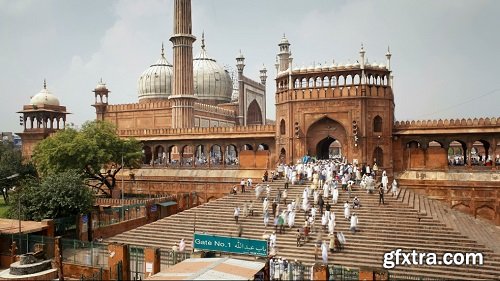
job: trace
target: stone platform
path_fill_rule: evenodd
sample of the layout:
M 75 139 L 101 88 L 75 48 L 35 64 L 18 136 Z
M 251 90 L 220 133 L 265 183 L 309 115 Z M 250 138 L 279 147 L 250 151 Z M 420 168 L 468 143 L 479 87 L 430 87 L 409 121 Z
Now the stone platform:
M 50 269 L 36 273 L 32 274 L 22 275 L 14 275 L 10 274 L 10 270 L 8 269 L 1 272 L 0 273 L 0 280 L 11 280 L 22 281 L 27 280 L 25 281 L 32 280 L 53 280 L 57 278 L 58 274 L 57 269 Z

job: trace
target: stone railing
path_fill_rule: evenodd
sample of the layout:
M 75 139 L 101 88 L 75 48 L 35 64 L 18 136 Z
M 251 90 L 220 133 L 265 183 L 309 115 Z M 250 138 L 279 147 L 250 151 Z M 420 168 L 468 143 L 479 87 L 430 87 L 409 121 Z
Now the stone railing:
M 95 204 L 99 205 L 122 206 L 133 205 L 142 204 L 147 205 L 169 201 L 174 201 L 178 198 L 177 197 L 176 195 L 168 195 L 170 196 L 166 196 L 155 198 L 146 198 L 126 199 L 102 198 L 97 198 L 95 202 Z
M 217 106 L 199 103 L 195 103 L 194 105 L 194 109 L 200 111 L 201 111 L 218 114 L 226 116 L 235 117 L 236 115 L 235 111 L 223 108 Z
M 367 96 L 390 99 L 393 98 L 391 87 L 382 85 L 366 85 L 366 90 L 364 94 L 361 85 L 337 86 L 322 87 L 298 88 L 290 90 L 287 89 L 278 91 L 275 96 L 275 101 L 278 103 L 294 100 L 305 100 L 312 99 L 310 100 L 329 98 L 342 98 L 347 97 L 347 98 Z
M 168 99 L 164 101 L 160 101 L 148 103 L 138 103 L 124 104 L 108 105 L 107 107 L 107 111 L 110 112 L 120 111 L 135 110 L 146 110 L 163 108 L 167 107 L 171 107 L 171 103 Z
M 120 130 L 119 133 L 120 136 L 142 136 L 175 135 L 206 135 L 210 134 L 233 133 L 245 133 L 249 134 L 256 133 L 275 133 L 275 125 L 252 125 L 248 126 L 219 127 L 208 127 L 200 128 L 202 127 L 184 128 L 170 128 L 148 129 L 138 129 Z
M 423 120 L 399 121 L 394 122 L 394 129 L 427 128 L 438 128 L 443 126 L 446 127 L 452 127 L 457 128 L 464 127 L 483 127 L 500 126 L 500 118 L 491 117 L 493 118 L 479 118 L 455 119 Z

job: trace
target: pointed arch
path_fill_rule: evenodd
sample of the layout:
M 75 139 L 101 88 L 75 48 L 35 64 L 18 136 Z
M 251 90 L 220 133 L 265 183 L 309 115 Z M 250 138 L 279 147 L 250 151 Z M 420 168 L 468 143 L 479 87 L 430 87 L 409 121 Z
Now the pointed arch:
M 285 121 L 283 118 L 280 122 L 280 135 L 285 135 L 286 133 L 286 126 Z
M 256 100 L 253 100 L 248 107 L 247 112 L 247 125 L 259 125 L 263 123 L 262 120 L 262 111 L 259 105 Z
M 373 120 L 373 131 L 377 133 L 381 133 L 382 131 L 383 124 L 382 123 L 382 119 L 378 114 Z

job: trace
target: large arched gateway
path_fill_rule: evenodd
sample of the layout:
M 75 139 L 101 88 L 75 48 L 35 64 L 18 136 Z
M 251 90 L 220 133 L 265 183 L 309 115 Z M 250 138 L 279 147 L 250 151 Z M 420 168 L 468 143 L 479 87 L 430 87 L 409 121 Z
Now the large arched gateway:
M 341 148 L 345 147 L 347 141 L 345 128 L 340 123 L 327 117 L 324 117 L 313 123 L 307 130 L 306 141 L 307 139 L 307 151 L 308 155 L 316 157 L 318 159 L 327 159 L 341 156 L 346 152 Z

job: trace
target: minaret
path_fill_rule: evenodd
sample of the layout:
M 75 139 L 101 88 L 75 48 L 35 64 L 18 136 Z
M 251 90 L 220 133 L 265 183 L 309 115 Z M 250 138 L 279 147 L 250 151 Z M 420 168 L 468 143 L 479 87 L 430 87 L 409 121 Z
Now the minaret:
M 96 120 L 103 121 L 104 119 L 104 114 L 106 113 L 106 109 L 108 104 L 108 95 L 110 92 L 101 78 L 101 79 L 93 91 L 95 94 L 95 103 L 91 106 L 95 107 L 96 111 Z
M 360 62 L 359 60 L 361 70 L 362 70 L 361 80 L 361 84 L 365 84 L 366 83 L 365 70 L 364 72 L 365 66 L 365 55 L 366 51 L 364 49 L 363 43 L 361 43 L 361 48 L 359 52 L 360 54 Z
M 192 34 L 191 5 L 191 0 L 175 0 L 174 5 L 174 33 L 170 40 L 173 44 L 173 79 L 172 94 L 169 98 L 172 102 L 172 128 L 189 128 L 194 127 L 194 103 L 197 98 L 194 95 L 193 64 L 192 44 L 196 39 Z
M 279 68 L 278 73 L 287 70 L 289 67 L 289 57 L 291 56 L 290 49 L 290 44 L 286 37 L 285 38 L 285 34 L 283 34 L 283 38 L 281 40 L 279 44 L 280 52 L 278 55 L 279 59 Z
M 245 59 L 240 49 L 240 53 L 236 59 L 237 63 L 238 77 L 239 88 L 238 86 L 239 94 L 239 98 L 238 102 L 239 102 L 238 124 L 241 126 L 245 126 L 246 124 L 245 108 L 246 106 L 245 92 L 243 78 L 243 73 L 245 65 L 244 62 Z
M 263 64 L 263 68 L 260 71 L 260 77 L 261 83 L 262 85 L 266 86 L 267 74 L 267 70 Z M 264 93 L 263 104 L 263 114 L 264 117 L 261 124 L 266 125 L 266 116 L 267 118 L 266 111 L 266 95 L 267 91 L 265 89 Z
M 390 72 L 391 70 L 391 57 L 392 55 L 390 51 L 390 50 L 388 45 L 387 53 L 385 55 L 387 59 L 387 68 Z M 389 76 L 389 83 L 388 83 L 390 87 L 393 87 L 393 76 L 391 71 L 391 74 Z

